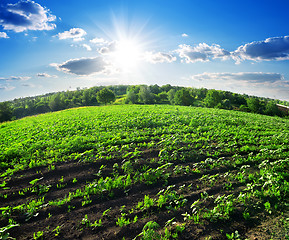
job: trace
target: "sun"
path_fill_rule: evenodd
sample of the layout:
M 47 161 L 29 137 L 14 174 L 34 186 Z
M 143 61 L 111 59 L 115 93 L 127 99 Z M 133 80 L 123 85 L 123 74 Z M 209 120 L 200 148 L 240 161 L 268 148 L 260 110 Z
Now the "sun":
M 127 72 L 130 71 L 135 70 L 138 66 L 141 59 L 142 53 L 141 44 L 135 40 L 133 39 L 122 39 L 116 42 L 115 50 L 112 57 L 117 67 L 123 71 Z
M 151 48 L 151 44 L 154 40 L 151 35 L 151 32 L 146 31 L 147 19 L 140 22 L 139 18 L 131 19 L 126 14 L 125 10 L 120 16 L 116 16 L 113 12 L 111 18 L 112 26 L 108 27 L 100 27 L 103 31 L 106 36 L 107 41 L 104 47 L 105 51 L 100 51 L 100 53 L 106 55 L 105 58 L 107 58 L 108 62 L 111 67 L 111 72 L 116 73 L 138 73 L 143 71 L 145 67 L 146 58 L 146 54 L 147 48 Z

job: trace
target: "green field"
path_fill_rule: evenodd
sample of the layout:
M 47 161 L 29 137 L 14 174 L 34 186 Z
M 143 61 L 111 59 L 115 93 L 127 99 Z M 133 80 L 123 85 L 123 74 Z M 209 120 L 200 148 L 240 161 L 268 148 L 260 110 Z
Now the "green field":
M 163 105 L 122 105 L 118 106 L 88 107 L 78 108 L 40 115 L 0 124 L 0 162 L 1 166 L 0 191 L 0 217 L 1 239 L 5 239 L 5 235 L 19 239 L 255 239 L 289 239 L 288 195 L 289 191 L 289 120 L 280 118 L 227 110 Z

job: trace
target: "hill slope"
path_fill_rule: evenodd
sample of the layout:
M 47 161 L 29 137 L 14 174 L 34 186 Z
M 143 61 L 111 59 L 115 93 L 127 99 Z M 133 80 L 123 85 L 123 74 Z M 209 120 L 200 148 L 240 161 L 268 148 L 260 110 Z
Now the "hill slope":
M 289 191 L 289 150 L 289 120 L 240 112 L 203 108 L 157 105 L 144 106 L 132 105 L 92 107 L 73 109 L 31 117 L 0 125 L 1 199 L 1 215 L 0 226 L 19 225 L 5 231 L 18 239 L 107 239 L 147 239 L 151 236 L 155 239 L 227 239 L 233 237 L 266 239 L 272 237 L 285 238 L 289 228 L 285 213 L 280 215 L 285 209 Z

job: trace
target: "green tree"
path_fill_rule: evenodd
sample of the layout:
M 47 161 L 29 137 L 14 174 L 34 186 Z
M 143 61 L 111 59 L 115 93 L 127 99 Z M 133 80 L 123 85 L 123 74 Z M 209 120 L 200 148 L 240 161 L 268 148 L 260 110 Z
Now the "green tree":
M 50 109 L 47 103 L 43 101 L 41 101 L 37 103 L 35 107 L 36 114 L 37 113 L 45 113 L 50 111 Z
M 199 88 L 201 89 L 194 89 L 194 92 L 198 100 L 203 100 L 205 98 L 208 91 L 208 90 L 204 88 Z
M 0 104 L 0 122 L 8 121 L 11 120 L 12 116 L 12 110 L 10 104 L 7 102 L 3 102 L 1 103 Z
M 13 110 L 12 115 L 16 117 L 16 119 L 21 118 L 27 115 L 26 113 L 26 109 L 23 107 L 15 107 L 17 108 L 13 108 Z
M 49 106 L 52 111 L 58 111 L 63 109 L 64 108 L 64 104 L 61 98 L 61 94 L 60 93 L 56 93 L 58 94 L 53 95 L 50 100 L 48 104 Z
M 272 101 L 271 101 L 267 102 L 267 103 L 265 107 L 265 112 L 263 112 L 267 115 L 274 116 L 282 116 L 282 112 L 278 109 L 277 105 Z
M 84 89 L 82 93 L 82 105 L 87 106 L 91 105 L 92 99 L 92 95 L 91 97 L 90 90 L 88 89 Z
M 172 105 L 175 104 L 174 98 L 176 93 L 175 89 L 170 89 L 167 94 L 168 95 L 168 99 L 171 105 L 172 103 Z
M 220 103 L 221 103 L 221 98 L 219 92 L 213 89 L 212 89 L 208 91 L 204 100 L 205 106 L 211 108 L 215 107 L 216 106 Z
M 141 86 L 140 89 L 139 93 L 139 97 L 142 103 L 143 102 L 144 104 L 148 104 L 153 103 L 154 98 L 153 95 L 150 90 L 147 86 Z
M 248 109 L 247 105 L 242 105 L 244 104 L 240 105 L 239 110 L 245 112 L 249 112 L 249 107 Z
M 232 107 L 231 103 L 229 99 L 225 99 L 221 101 L 221 108 L 224 109 L 231 110 L 232 108 Z
M 131 85 L 133 86 L 129 86 L 127 89 L 127 93 L 128 92 L 133 90 L 137 95 L 139 93 L 141 85 Z
M 135 94 L 134 90 L 129 90 L 131 91 L 128 91 L 125 101 L 125 103 L 129 104 L 128 103 L 134 104 L 138 102 L 138 97 L 136 93 Z
M 110 89 L 104 88 L 98 92 L 97 93 L 97 98 L 98 102 L 105 104 L 107 104 L 115 101 L 115 95 Z
M 188 89 L 182 89 L 177 91 L 174 97 L 174 100 L 175 104 L 180 105 L 189 106 L 193 104 L 194 99 L 191 95 Z
M 151 93 L 156 94 L 158 94 L 162 91 L 160 87 L 156 84 L 154 85 L 150 85 L 149 88 L 151 92 Z
M 158 94 L 158 96 L 161 102 L 167 102 L 168 100 L 168 94 L 166 92 L 162 92 Z
M 174 88 L 169 84 L 167 84 L 162 86 L 161 85 L 161 90 L 167 92 L 171 90 L 172 89 Z
M 244 105 L 248 105 L 247 104 L 246 100 L 244 96 L 236 93 L 234 93 L 233 92 L 232 97 L 231 101 L 233 105 L 234 104 L 238 106 Z
M 252 98 L 248 98 L 247 101 L 247 105 L 250 111 L 252 111 L 254 113 L 260 113 L 260 109 L 261 105 L 259 99 L 254 97 L 250 97 Z
M 26 102 L 25 107 L 26 111 L 28 115 L 31 115 L 36 113 L 35 110 L 35 100 L 33 98 L 29 98 L 24 102 Z

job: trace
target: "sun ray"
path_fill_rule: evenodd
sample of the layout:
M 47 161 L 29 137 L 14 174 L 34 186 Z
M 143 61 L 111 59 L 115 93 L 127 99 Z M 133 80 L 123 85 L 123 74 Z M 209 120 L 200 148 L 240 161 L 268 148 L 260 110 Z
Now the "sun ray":
M 146 51 L 151 48 L 153 42 L 157 41 L 153 36 L 153 29 L 148 30 L 147 26 L 149 22 L 149 18 L 141 21 L 137 17 L 133 16 L 128 16 L 127 12 L 123 10 L 117 17 L 115 13 L 111 12 L 111 26 L 97 26 L 102 30 L 104 34 L 104 39 L 106 39 L 107 44 L 110 44 L 108 51 L 105 51 L 105 57 L 112 65 L 111 72 L 130 74 L 129 73 L 142 71 L 142 67 L 145 62 L 145 55 Z
M 140 44 L 133 39 L 124 39 L 124 38 L 116 42 L 116 48 L 112 55 L 113 60 L 118 68 L 119 68 L 123 71 L 129 71 L 135 69 L 138 65 L 141 59 L 143 51 L 142 50 Z

